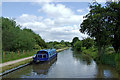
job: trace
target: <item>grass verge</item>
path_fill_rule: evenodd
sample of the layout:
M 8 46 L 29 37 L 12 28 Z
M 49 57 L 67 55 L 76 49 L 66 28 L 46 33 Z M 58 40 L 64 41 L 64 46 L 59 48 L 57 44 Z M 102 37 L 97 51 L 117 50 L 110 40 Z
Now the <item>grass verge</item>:
M 27 57 L 33 56 L 33 54 L 36 54 L 37 50 L 32 51 L 20 52 L 19 53 L 17 52 L 3 52 L 2 57 L 2 63 L 15 60 Z
M 32 62 L 32 58 L 30 59 L 28 59 L 23 61 L 17 62 L 19 63 L 12 64 L 2 67 L 2 70 L 0 70 L 0 74 L 1 73 L 5 71 L 19 66 L 30 62 L 31 60 Z

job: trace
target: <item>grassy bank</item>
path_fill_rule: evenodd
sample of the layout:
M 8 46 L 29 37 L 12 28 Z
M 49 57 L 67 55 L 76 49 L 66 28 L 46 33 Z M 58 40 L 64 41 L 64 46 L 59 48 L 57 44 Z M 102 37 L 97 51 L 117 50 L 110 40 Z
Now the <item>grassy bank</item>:
M 20 51 L 16 52 L 10 52 L 6 51 L 8 52 L 3 52 L 2 57 L 2 63 L 15 60 L 27 57 L 32 56 L 33 56 L 33 53 L 34 55 L 37 51 L 38 50 L 34 50 L 32 51 L 26 51 L 18 52 Z
M 97 49 L 97 48 L 92 47 L 88 49 L 87 49 L 84 47 L 82 47 L 82 52 L 81 53 L 91 56 L 98 64 L 104 64 L 109 65 L 113 67 L 120 73 L 120 53 L 115 53 L 113 49 L 114 48 L 106 48 L 105 53 L 106 54 L 102 54 L 100 57 L 100 59 L 98 59 L 97 52 L 98 54 Z
M 60 52 L 69 48 L 70 47 L 64 47 L 66 48 L 58 49 L 57 48 L 56 52 Z
M 21 61 L 18 63 L 13 64 L 2 67 L 2 70 L 0 70 L 0 74 L 1 73 L 5 71 L 19 66 L 30 62 L 31 60 L 32 62 L 32 58 L 30 59 L 26 59 L 28 60 Z

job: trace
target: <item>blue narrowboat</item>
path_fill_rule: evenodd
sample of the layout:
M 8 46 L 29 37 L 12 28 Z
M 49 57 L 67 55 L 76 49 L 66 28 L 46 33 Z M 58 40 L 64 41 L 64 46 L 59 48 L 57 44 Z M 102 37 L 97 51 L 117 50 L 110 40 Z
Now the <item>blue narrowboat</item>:
M 56 56 L 57 56 L 56 49 L 51 49 L 53 48 L 49 49 L 46 49 L 38 51 L 36 55 L 34 56 L 33 57 L 33 62 L 37 62 L 40 61 L 38 62 L 43 61 L 48 61 Z

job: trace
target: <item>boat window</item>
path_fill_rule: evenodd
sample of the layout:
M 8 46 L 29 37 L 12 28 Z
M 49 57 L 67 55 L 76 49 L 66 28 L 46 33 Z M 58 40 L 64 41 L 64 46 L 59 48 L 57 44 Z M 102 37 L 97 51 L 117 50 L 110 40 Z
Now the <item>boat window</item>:
M 42 55 L 38 55 L 39 58 L 42 58 Z
M 43 58 L 46 58 L 46 55 L 43 55 Z
M 40 55 L 40 58 L 42 58 L 42 55 Z

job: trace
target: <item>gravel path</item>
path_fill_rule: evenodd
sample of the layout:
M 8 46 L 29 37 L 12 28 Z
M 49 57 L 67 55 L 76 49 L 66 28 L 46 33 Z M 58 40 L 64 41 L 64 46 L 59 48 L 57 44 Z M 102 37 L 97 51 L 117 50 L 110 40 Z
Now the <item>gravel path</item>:
M 0 68 L 1 67 L 8 65 L 9 65 L 22 61 L 32 58 L 32 56 L 29 57 L 16 60 L 3 63 L 0 64 Z

